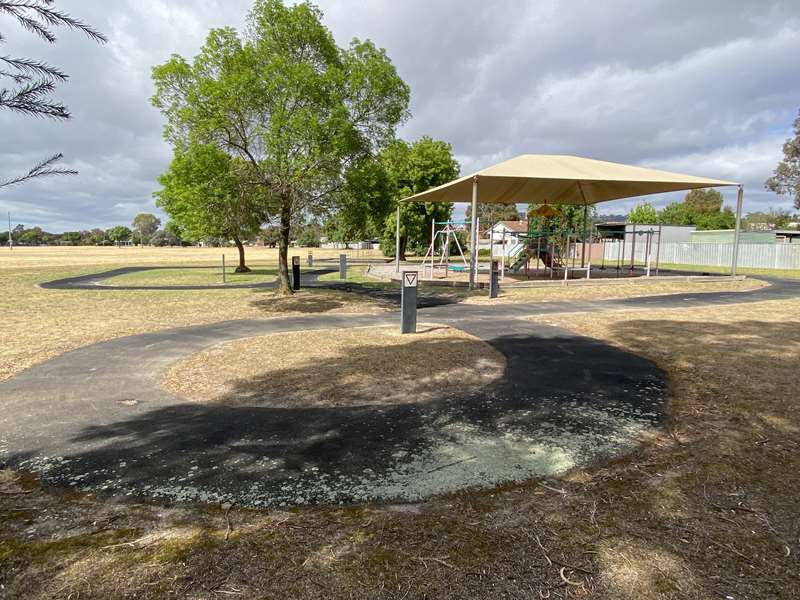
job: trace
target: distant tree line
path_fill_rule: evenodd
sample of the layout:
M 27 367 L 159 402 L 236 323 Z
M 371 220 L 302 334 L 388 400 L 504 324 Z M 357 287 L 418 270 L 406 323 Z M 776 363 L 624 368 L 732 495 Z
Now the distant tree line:
M 712 189 L 705 190 L 701 189 L 689 192 L 683 201 L 672 203 L 659 211 L 651 203 L 643 203 L 638 205 L 627 214 L 628 223 L 642 224 L 693 225 L 699 230 L 735 229 L 735 215 L 731 208 L 722 206 L 723 199 L 721 193 Z M 742 228 L 752 230 L 767 230 L 788 228 L 793 223 L 800 222 L 800 214 L 793 215 L 789 210 L 770 209 L 766 211 L 749 212 L 742 220 Z

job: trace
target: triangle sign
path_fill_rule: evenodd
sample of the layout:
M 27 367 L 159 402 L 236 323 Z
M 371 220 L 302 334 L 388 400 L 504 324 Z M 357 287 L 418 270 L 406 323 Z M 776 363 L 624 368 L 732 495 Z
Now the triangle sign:
M 418 272 L 404 272 L 404 287 L 417 287 L 418 276 Z

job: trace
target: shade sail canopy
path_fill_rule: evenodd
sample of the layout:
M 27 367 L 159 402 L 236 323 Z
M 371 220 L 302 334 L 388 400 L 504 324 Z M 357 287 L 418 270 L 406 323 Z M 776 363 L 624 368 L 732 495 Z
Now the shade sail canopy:
M 448 183 L 404 199 L 403 202 L 467 202 L 471 200 L 474 176 L 478 176 L 478 202 L 507 204 L 522 203 L 573 204 L 581 205 L 658 193 L 703 188 L 738 185 L 738 183 L 566 155 L 539 155 L 525 154 L 508 160 Z

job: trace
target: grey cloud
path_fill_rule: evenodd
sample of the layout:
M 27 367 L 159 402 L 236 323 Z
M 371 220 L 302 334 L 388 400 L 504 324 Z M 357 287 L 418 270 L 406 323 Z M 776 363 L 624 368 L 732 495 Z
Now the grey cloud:
M 465 173 L 523 152 L 568 153 L 685 171 L 744 182 L 747 189 L 747 211 L 790 203 L 763 190 L 763 183 L 780 156 L 780 147 L 800 104 L 800 79 L 795 58 L 800 54 L 800 12 L 796 2 L 664 0 L 660 2 L 544 0 L 538 2 L 439 0 L 375 1 L 325 0 L 320 2 L 327 24 L 342 45 L 353 37 L 370 38 L 386 50 L 412 88 L 412 118 L 399 133 L 409 139 L 425 134 L 451 141 Z M 162 118 L 150 105 L 150 69 L 173 53 L 195 55 L 211 26 L 242 26 L 250 0 L 127 0 L 113 3 L 97 0 L 61 0 L 58 4 L 107 33 L 112 41 L 102 48 L 74 33 L 61 32 L 58 46 L 48 47 L 0 18 L 0 29 L 8 36 L 7 52 L 45 58 L 64 68 L 73 77 L 58 93 L 74 111 L 74 121 L 64 124 L 0 114 L 0 174 L 18 172 L 52 151 L 64 151 L 69 163 L 82 170 L 80 177 L 46 181 L 0 192 L 0 209 L 12 209 L 20 222 L 59 229 L 127 223 L 137 211 L 154 209 L 151 195 L 171 153 L 161 139 Z M 622 201 L 601 209 L 620 213 L 636 201 Z M 655 198 L 660 205 L 675 196 Z

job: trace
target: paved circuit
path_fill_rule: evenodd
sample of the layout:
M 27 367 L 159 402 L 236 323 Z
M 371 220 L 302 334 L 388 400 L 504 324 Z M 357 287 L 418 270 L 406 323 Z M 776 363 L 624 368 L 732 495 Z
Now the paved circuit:
M 465 397 L 442 396 L 426 403 L 344 408 L 278 408 L 189 402 L 168 393 L 159 386 L 159 374 L 174 361 L 218 343 L 249 336 L 288 331 L 397 325 L 397 313 L 375 315 L 321 315 L 224 322 L 120 338 L 71 351 L 33 368 L 0 385 L 0 461 L 8 466 L 38 473 L 46 482 L 116 495 L 148 496 L 170 501 L 231 501 L 250 506 L 284 506 L 314 503 L 352 503 L 368 501 L 414 501 L 437 493 L 552 475 L 611 456 L 632 447 L 637 435 L 662 423 L 668 391 L 662 374 L 652 363 L 592 339 L 518 318 L 535 314 L 682 307 L 692 304 L 725 304 L 798 297 L 800 282 L 773 280 L 771 286 L 750 292 L 695 293 L 619 300 L 482 306 L 461 304 L 432 305 L 419 311 L 420 322 L 450 324 L 487 341 L 506 356 L 508 366 L 504 378 Z M 43 284 L 51 287 L 97 286 L 84 280 Z

